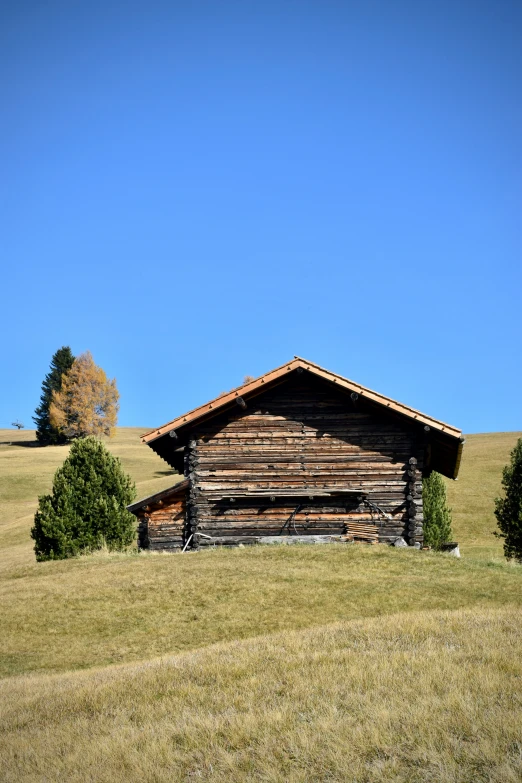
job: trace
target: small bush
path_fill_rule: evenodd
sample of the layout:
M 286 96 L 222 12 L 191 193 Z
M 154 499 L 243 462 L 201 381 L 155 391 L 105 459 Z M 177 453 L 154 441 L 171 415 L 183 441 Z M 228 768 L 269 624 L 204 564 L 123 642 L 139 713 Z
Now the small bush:
M 424 524 L 424 543 L 436 550 L 444 543 L 452 540 L 451 517 L 451 509 L 447 506 L 446 487 L 442 476 L 434 470 L 429 476 L 423 480 L 423 502 Z
M 40 497 L 31 535 L 35 542 L 34 548 L 37 560 L 62 559 L 106 547 L 111 550 L 122 549 L 131 543 L 135 535 L 135 518 L 125 508 L 136 496 L 135 484 L 123 470 L 120 460 L 112 455 L 101 441 L 92 436 L 73 441 L 69 455 L 54 476 L 52 494 Z
M 503 470 L 502 486 L 505 492 L 505 498 L 495 498 L 495 514 L 500 531 L 498 535 L 504 539 L 504 553 L 507 559 L 514 558 L 522 562 L 522 437 L 517 443 L 511 454 L 510 464 L 506 465 Z

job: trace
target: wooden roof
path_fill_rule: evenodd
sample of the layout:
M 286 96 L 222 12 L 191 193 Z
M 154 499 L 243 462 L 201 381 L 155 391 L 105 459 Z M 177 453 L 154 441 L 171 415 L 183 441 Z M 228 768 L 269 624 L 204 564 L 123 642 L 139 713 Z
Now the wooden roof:
M 188 412 L 157 428 L 141 435 L 141 441 L 148 444 L 172 431 L 214 414 L 234 402 L 239 397 L 246 397 L 264 390 L 265 386 L 279 380 L 283 379 L 286 374 L 299 368 L 310 372 L 316 376 L 337 384 L 341 388 L 379 404 L 386 408 L 409 418 L 453 438 L 461 439 L 462 433 L 459 429 L 420 412 L 415 409 L 323 368 L 316 364 L 296 356 L 293 360 Z

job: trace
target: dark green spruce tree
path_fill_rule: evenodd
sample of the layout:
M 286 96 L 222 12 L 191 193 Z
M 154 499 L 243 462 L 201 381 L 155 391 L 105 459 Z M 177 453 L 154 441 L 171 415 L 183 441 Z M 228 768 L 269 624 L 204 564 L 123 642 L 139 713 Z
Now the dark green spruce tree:
M 451 521 L 451 509 L 447 506 L 446 487 L 443 478 L 439 473 L 432 471 L 428 478 L 423 479 L 423 490 L 422 494 L 423 500 L 424 530 L 424 543 L 434 549 L 439 549 L 442 544 L 451 541 L 452 536 Z
M 49 409 L 52 399 L 52 392 L 61 390 L 62 375 L 69 371 L 75 359 L 69 347 L 64 346 L 55 352 L 52 358 L 49 371 L 42 384 L 42 391 L 39 405 L 36 409 L 33 419 L 36 425 L 36 435 L 38 442 L 42 445 L 55 445 L 65 443 L 68 439 L 50 424 Z
M 52 494 L 39 497 L 39 504 L 31 534 L 35 542 L 34 548 L 37 560 L 63 559 L 99 549 L 105 545 L 112 550 L 123 549 L 131 543 L 135 535 L 136 519 L 125 507 L 135 499 L 136 491 L 134 482 L 123 470 L 120 460 L 112 454 L 100 440 L 91 436 L 73 441 L 69 455 L 54 475 Z
M 511 453 L 510 463 L 503 468 L 502 486 L 506 497 L 495 499 L 495 514 L 500 531 L 497 535 L 504 539 L 504 553 L 506 558 L 515 559 L 522 562 L 522 437 L 517 443 Z

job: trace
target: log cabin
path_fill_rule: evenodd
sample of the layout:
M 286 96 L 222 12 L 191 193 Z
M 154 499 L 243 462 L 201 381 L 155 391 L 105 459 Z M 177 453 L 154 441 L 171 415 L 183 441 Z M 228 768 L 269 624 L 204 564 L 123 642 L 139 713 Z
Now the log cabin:
M 434 470 L 451 479 L 457 478 L 464 441 L 462 431 L 297 356 L 293 360 L 143 435 L 142 440 L 185 478 L 171 487 L 134 503 L 127 508 L 138 518 L 138 546 L 154 550 L 197 550 L 206 546 L 285 542 L 363 541 L 392 543 L 400 538 L 419 549 L 423 541 L 422 478 Z

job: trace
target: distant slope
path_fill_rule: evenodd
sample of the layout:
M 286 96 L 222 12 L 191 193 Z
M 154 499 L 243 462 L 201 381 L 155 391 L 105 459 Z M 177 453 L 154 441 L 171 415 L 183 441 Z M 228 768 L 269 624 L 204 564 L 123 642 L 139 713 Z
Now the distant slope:
M 5 557 L 0 558 L 0 568 L 8 562 L 33 562 L 32 545 L 28 535 L 37 502 L 37 496 L 50 490 L 54 471 L 63 461 L 69 449 L 65 446 L 40 448 L 36 444 L 34 431 L 0 430 L 0 549 Z M 453 508 L 455 538 L 461 543 L 464 554 L 482 557 L 502 556 L 502 544 L 490 534 L 496 526 L 493 510 L 493 500 L 500 490 L 501 472 L 517 439 L 522 433 L 487 433 L 467 436 L 459 479 L 455 482 L 447 481 L 450 504 Z M 108 446 L 122 461 L 137 483 L 138 497 L 147 495 L 171 485 L 180 478 L 152 450 L 140 442 L 139 435 L 148 429 L 144 428 L 119 428 Z
M 457 481 L 447 481 L 449 503 L 453 510 L 455 539 L 461 544 L 461 549 L 464 554 L 477 557 L 503 556 L 502 542 L 493 536 L 492 532 L 497 529 L 496 520 L 494 516 L 494 498 L 501 493 L 501 484 L 502 470 L 509 460 L 510 453 L 522 432 L 508 432 L 506 433 L 495 433 L 475 434 L 466 436 L 461 467 Z
M 63 780 L 70 783 L 128 781 L 185 781 L 198 780 L 240 783 L 245 781 L 303 783 L 310 781 L 389 783 L 444 781 L 456 783 L 517 781 L 522 778 L 520 731 L 522 723 L 522 616 L 519 609 L 416 613 L 339 624 L 218 645 L 204 650 L 141 664 L 73 674 L 14 678 L 0 682 L 0 756 L 2 760 L 2 780 L 9 782 Z

